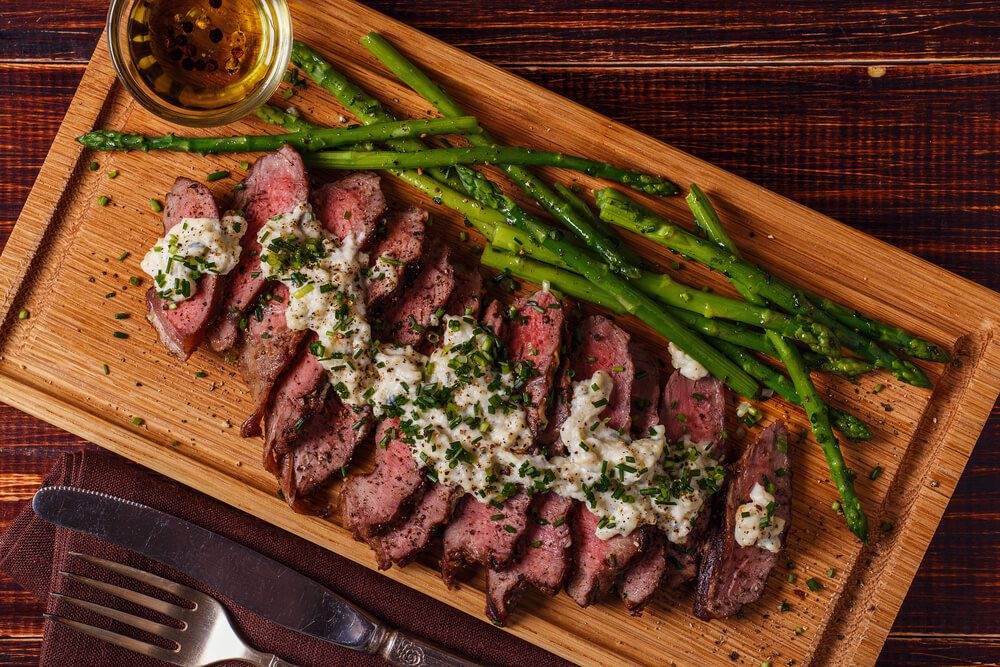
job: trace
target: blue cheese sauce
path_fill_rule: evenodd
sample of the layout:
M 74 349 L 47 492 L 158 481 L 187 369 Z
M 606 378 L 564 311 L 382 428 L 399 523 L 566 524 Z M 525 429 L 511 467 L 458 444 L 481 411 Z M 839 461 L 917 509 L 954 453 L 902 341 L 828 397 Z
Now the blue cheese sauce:
M 734 534 L 735 542 L 742 547 L 756 546 L 762 549 L 775 553 L 779 551 L 782 545 L 781 536 L 785 523 L 784 519 L 774 516 L 776 500 L 773 494 L 759 482 L 756 482 L 750 493 L 750 502 L 740 505 L 736 512 Z
M 164 236 L 158 239 L 144 257 L 141 263 L 141 269 L 152 278 L 157 295 L 172 307 L 194 296 L 197 291 L 199 278 L 204 275 L 225 275 L 238 265 L 241 250 L 240 241 L 246 229 L 246 222 L 240 213 L 228 210 L 221 220 L 217 218 L 185 218 L 172 227 Z

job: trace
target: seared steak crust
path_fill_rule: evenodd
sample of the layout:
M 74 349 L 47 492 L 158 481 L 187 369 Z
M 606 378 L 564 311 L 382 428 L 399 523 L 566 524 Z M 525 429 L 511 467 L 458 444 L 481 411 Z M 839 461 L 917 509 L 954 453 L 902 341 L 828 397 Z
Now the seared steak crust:
M 575 554 L 574 570 L 566 587 L 567 594 L 581 606 L 587 606 L 603 599 L 614 586 L 617 579 L 633 560 L 643 551 L 646 541 L 646 531 L 639 529 L 626 536 L 619 535 L 605 541 L 596 536 L 599 518 L 587 509 L 582 503 L 576 502 L 571 518 L 571 528 Z
M 191 298 L 176 304 L 176 308 L 170 309 L 157 294 L 155 287 L 150 287 L 147 293 L 147 318 L 155 328 L 161 340 L 170 352 L 185 361 L 204 339 L 208 327 L 218 310 L 228 276 L 215 276 L 206 274 L 199 279 L 196 293 Z M 182 177 L 176 180 L 173 187 L 166 197 L 163 215 L 164 233 L 185 218 L 220 218 L 219 209 L 210 191 L 204 185 Z
M 265 421 L 265 465 L 273 474 L 278 474 L 281 468 L 280 463 L 283 456 L 293 449 L 308 418 L 321 409 L 325 402 L 329 387 L 326 372 L 312 353 L 306 348 L 301 351 L 277 384 Z
M 506 567 L 514 557 L 517 545 L 527 529 L 527 510 L 530 503 L 530 497 L 522 488 L 498 507 L 493 504 L 482 503 L 469 493 L 462 499 L 453 519 L 444 532 L 444 554 L 442 560 L 442 577 L 449 586 L 453 585 L 460 570 L 467 564 L 482 564 L 495 569 Z
M 382 304 L 396 295 L 402 286 L 405 270 L 419 260 L 424 251 L 428 213 L 424 210 L 410 205 L 389 211 L 383 218 L 385 232 L 370 253 L 370 267 L 380 267 L 372 273 L 368 282 L 366 300 L 369 305 Z M 383 258 L 382 263 L 378 262 L 379 258 Z
M 369 543 L 375 553 L 380 569 L 388 569 L 394 563 L 401 567 L 411 563 L 429 543 L 436 530 L 448 522 L 460 493 L 457 489 L 441 484 L 432 484 L 422 495 L 407 518 L 401 525 L 371 539 Z
M 783 546 L 790 526 L 791 512 L 791 465 L 787 443 L 788 435 L 784 422 L 775 422 L 761 433 L 756 442 L 750 445 L 736 465 L 726 498 L 724 517 L 713 533 L 704 554 L 699 572 L 694 608 L 695 615 L 703 619 L 724 618 L 736 614 L 743 606 L 759 599 L 763 592 L 768 578 L 781 554 L 755 546 L 741 547 L 735 540 L 736 513 L 742 504 L 749 501 L 751 489 L 757 483 L 774 485 L 773 495 L 777 504 L 773 515 L 785 521 L 780 537 Z
M 383 328 L 387 338 L 401 344 L 417 346 L 423 341 L 428 328 L 434 325 L 438 310 L 444 308 L 455 286 L 454 268 L 450 260 L 450 248 L 440 243 L 431 246 L 424 263 L 412 286 L 406 289 L 401 298 L 386 315 L 383 321 Z

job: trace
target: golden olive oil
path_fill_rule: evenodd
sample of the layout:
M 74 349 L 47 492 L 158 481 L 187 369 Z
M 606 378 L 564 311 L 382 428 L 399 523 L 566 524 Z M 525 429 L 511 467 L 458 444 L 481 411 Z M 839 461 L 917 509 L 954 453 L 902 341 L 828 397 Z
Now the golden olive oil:
M 133 5 L 127 25 L 130 54 L 139 74 L 152 91 L 167 103 L 193 110 L 215 110 L 238 104 L 262 85 L 270 70 L 272 28 L 260 0 L 140 0 Z

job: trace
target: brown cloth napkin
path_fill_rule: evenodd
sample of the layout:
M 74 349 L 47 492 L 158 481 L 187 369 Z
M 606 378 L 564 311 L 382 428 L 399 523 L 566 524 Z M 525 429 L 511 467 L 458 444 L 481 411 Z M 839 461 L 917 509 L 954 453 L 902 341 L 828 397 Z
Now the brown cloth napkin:
M 570 664 L 547 652 L 335 554 L 104 451 L 67 454 L 48 475 L 43 485 L 66 485 L 108 493 L 160 509 L 235 540 L 310 577 L 394 626 L 488 664 L 537 666 Z M 380 665 L 384 662 L 286 629 L 257 616 L 177 572 L 137 554 L 90 536 L 50 525 L 35 516 L 29 504 L 0 539 L 0 566 L 24 588 L 42 597 L 53 591 L 134 612 L 120 601 L 59 576 L 60 569 L 102 579 L 149 594 L 153 591 L 84 563 L 69 552 L 82 552 L 143 569 L 210 593 L 228 608 L 243 634 L 255 648 L 274 653 L 303 667 L 337 665 Z M 53 623 L 46 622 L 40 665 L 56 667 L 81 666 L 146 667 L 165 664 L 102 642 Z M 50 597 L 47 611 L 122 632 L 125 628 Z

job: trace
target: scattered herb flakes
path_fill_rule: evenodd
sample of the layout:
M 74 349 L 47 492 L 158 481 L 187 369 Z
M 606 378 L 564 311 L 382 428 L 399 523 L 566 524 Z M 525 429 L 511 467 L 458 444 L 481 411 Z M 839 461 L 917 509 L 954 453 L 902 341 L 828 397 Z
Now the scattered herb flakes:
M 204 378 L 208 376 L 207 372 L 199 370 L 194 374 L 196 378 Z
M 102 367 L 102 371 L 105 376 L 110 375 L 111 372 L 108 364 L 103 364 Z
M 772 667 L 772 661 L 768 660 L 764 660 L 760 662 L 760 667 Z
M 97 171 L 99 168 L 99 163 L 95 161 L 93 161 L 89 163 L 88 168 L 90 171 Z
M 178 447 L 181 445 L 180 441 L 175 439 L 170 442 L 170 446 L 174 447 Z
M 119 262 L 120 261 L 125 261 L 129 256 L 130 258 L 131 254 L 129 251 L 123 251 L 118 257 Z
M 881 392 L 885 387 L 886 386 L 882 383 L 877 383 L 873 388 L 872 393 L 877 394 Z
M 249 169 L 249 165 L 250 166 L 248 161 L 244 160 L 239 163 L 239 165 L 240 169 L 245 170 Z
M 877 480 L 882 473 L 884 469 L 880 466 L 875 466 L 872 470 L 869 475 L 869 479 L 873 481 Z
M 138 287 L 142 285 L 142 279 L 135 276 L 131 276 L 128 281 L 130 285 L 134 287 Z
M 817 592 L 823 588 L 823 584 L 816 579 L 811 577 L 805 581 L 806 585 L 809 590 L 813 592 Z
M 114 331 L 111 335 L 115 338 L 124 340 L 129 338 L 129 334 L 126 333 L 121 331 Z
M 103 297 L 107 299 L 113 298 L 116 296 L 116 292 L 112 291 L 107 293 Z
M 137 416 L 133 416 L 131 419 L 131 423 L 136 426 L 142 426 L 145 424 L 145 420 L 142 418 Z
M 220 170 L 213 172 L 209 173 L 206 177 L 207 182 L 212 182 L 224 179 L 230 177 L 230 172 L 227 170 Z
M 834 568 L 829 568 L 827 571 L 827 577 L 832 579 L 836 577 L 836 569 Z
M 22 321 L 30 319 L 30 311 L 22 308 L 18 313 L 18 319 Z
M 277 497 L 283 501 L 287 500 L 286 499 L 284 494 L 282 490 L 280 488 L 277 492 Z
M 107 176 L 110 180 L 114 180 L 119 175 L 119 171 L 115 169 L 108 172 Z
M 157 199 L 154 198 L 149 200 L 149 205 L 151 210 L 155 213 L 159 213 L 163 211 L 163 204 Z
M 797 626 L 794 631 L 796 636 L 797 635 L 801 635 L 805 633 L 806 632 L 806 628 L 802 626 Z
M 99 195 L 96 200 L 98 205 L 102 207 L 107 207 L 111 200 L 109 196 L 103 195 Z
M 125 312 L 114 313 L 114 319 L 119 320 L 129 319 L 130 315 L 129 313 Z
M 792 583 L 792 584 L 796 583 L 797 579 L 797 575 L 793 573 L 788 573 L 787 578 L 788 583 Z
M 792 607 L 790 603 L 784 601 L 779 604 L 778 611 L 783 613 L 791 611 Z

